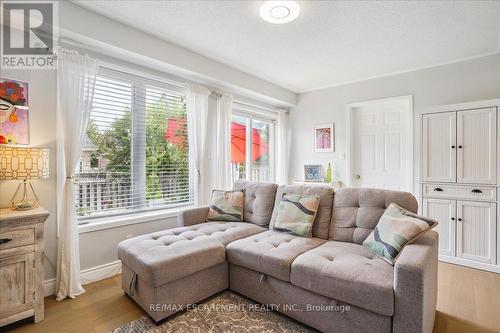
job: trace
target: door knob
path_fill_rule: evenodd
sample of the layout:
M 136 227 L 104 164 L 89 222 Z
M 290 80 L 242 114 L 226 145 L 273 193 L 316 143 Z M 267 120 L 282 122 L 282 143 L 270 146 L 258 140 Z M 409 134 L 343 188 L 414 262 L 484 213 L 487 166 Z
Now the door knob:
M 360 179 L 361 177 L 358 173 L 356 176 L 355 174 L 355 179 Z

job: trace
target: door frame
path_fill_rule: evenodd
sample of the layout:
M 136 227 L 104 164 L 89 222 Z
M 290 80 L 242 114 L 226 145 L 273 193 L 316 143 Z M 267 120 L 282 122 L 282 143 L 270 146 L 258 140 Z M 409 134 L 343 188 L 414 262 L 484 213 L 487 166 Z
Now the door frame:
M 352 128 L 353 124 L 352 119 L 352 113 L 354 108 L 366 106 L 383 102 L 400 101 L 405 101 L 408 105 L 408 125 L 410 134 L 409 137 L 409 146 L 407 152 L 410 168 L 410 172 L 407 177 L 407 181 L 410 186 L 408 190 L 409 192 L 413 193 L 414 187 L 414 128 L 413 99 L 413 95 L 401 95 L 403 96 L 398 96 L 378 99 L 358 102 L 347 104 L 346 110 L 347 122 L 346 155 L 346 185 L 351 187 L 352 181 L 353 150 L 352 141 L 352 136 L 353 132 Z

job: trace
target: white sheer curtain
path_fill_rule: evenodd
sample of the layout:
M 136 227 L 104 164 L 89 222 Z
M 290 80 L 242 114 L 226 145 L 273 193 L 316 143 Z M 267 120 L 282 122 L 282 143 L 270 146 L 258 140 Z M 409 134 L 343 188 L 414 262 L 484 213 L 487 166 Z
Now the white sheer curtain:
M 68 297 L 74 298 L 85 291 L 82 286 L 80 276 L 79 243 L 77 220 L 75 205 L 73 177 L 79 158 L 91 108 L 98 66 L 97 60 L 70 50 L 60 50 L 57 59 L 58 64 L 57 73 L 58 80 L 57 84 L 58 94 L 57 123 L 57 219 L 59 235 L 58 240 L 58 250 L 56 291 L 57 301 Z
M 230 95 L 223 94 L 217 99 L 216 122 L 216 138 L 215 171 L 215 184 L 217 189 L 221 189 L 230 190 L 232 187 L 231 162 L 231 126 L 233 102 L 233 97 Z
M 276 145 L 276 181 L 279 185 L 283 185 L 288 184 L 288 173 L 289 151 L 290 147 L 289 142 L 289 130 L 288 125 L 289 111 L 280 111 L 277 116 L 276 131 L 277 131 L 276 136 L 277 140 Z
M 209 176 L 207 168 L 207 164 L 204 160 L 206 156 L 207 124 L 208 112 L 208 98 L 210 91 L 206 88 L 198 85 L 188 84 L 186 88 L 186 103 L 188 131 L 189 149 L 190 164 L 192 172 L 192 178 L 194 194 L 194 202 L 195 206 L 200 206 L 208 203 L 210 199 L 210 190 L 207 185 Z

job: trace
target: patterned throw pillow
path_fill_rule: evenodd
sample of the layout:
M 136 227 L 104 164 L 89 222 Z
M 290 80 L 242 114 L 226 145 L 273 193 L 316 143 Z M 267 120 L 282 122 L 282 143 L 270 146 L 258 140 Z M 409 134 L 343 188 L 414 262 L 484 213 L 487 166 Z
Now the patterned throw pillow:
M 391 203 L 382 216 L 376 226 L 363 243 L 363 245 L 370 250 L 376 255 L 393 265 L 405 245 L 413 241 L 420 235 L 436 226 L 438 222 L 434 220 L 414 214 L 393 203 Z
M 315 195 L 309 195 L 287 194 L 285 193 L 282 198 L 279 205 L 277 218 L 274 225 L 274 229 L 280 231 L 288 232 L 299 236 L 311 238 L 312 236 L 312 230 L 313 224 L 319 205 L 319 196 Z
M 211 202 L 209 212 L 207 217 L 207 221 L 222 221 L 239 222 L 243 221 L 244 195 L 244 190 L 233 191 L 213 190 L 212 193 Z

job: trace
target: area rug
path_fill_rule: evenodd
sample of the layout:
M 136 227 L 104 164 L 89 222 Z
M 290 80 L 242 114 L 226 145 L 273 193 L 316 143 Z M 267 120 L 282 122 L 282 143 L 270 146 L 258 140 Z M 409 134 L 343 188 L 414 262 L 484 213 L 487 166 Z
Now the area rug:
M 231 333 L 235 332 L 262 333 L 294 332 L 303 333 L 316 333 L 317 331 L 266 307 L 230 291 L 225 291 L 189 309 L 178 313 L 157 326 L 148 316 L 144 316 L 112 331 L 112 333 L 165 333 L 175 332 L 198 333 Z

